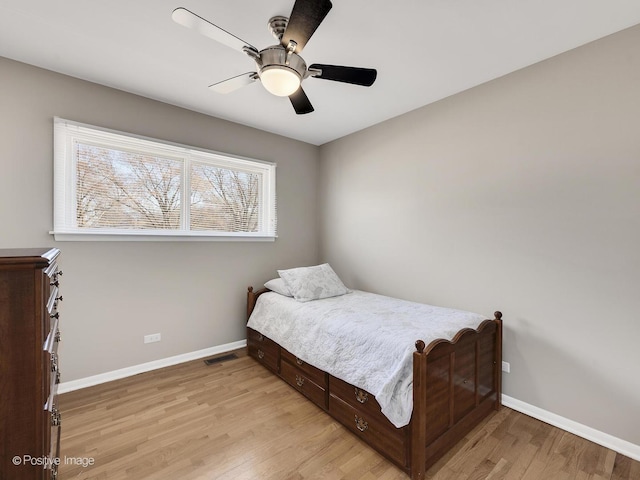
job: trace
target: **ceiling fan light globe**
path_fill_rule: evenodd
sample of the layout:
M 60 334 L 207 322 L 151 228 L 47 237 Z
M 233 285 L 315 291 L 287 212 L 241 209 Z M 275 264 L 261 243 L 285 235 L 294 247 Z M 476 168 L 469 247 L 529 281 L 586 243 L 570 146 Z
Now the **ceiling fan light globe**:
M 275 66 L 270 66 L 262 69 L 260 76 L 261 81 L 267 91 L 276 96 L 287 97 L 296 92 L 300 86 L 301 82 L 300 76 L 294 71 L 285 67 Z

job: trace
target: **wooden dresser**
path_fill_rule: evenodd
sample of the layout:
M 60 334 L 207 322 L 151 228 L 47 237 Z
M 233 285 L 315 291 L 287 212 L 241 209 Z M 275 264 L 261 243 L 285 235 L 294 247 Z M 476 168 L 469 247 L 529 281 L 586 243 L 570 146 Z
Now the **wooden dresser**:
M 60 338 L 58 304 L 62 300 L 59 283 L 62 272 L 58 268 L 59 250 L 54 248 L 0 249 L 0 480 L 42 479 L 51 480 L 57 478 L 57 464 L 59 459 L 60 415 L 57 409 L 57 385 L 60 380 L 57 351 Z

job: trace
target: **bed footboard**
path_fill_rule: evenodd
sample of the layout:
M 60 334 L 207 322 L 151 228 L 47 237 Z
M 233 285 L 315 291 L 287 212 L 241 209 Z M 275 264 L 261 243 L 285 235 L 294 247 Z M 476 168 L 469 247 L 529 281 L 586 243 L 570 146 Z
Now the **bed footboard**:
M 413 480 L 423 479 L 427 470 L 431 466 L 492 411 L 501 409 L 502 318 L 502 312 L 495 312 L 494 320 L 485 320 L 477 330 L 467 329 L 461 331 L 451 340 L 436 340 L 428 346 L 421 340 L 417 340 L 414 355 L 414 403 L 411 424 L 411 475 Z

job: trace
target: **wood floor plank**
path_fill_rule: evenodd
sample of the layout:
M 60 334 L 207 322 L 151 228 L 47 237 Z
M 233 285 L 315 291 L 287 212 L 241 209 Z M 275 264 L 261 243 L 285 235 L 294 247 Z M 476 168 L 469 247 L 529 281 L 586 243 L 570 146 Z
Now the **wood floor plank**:
M 201 361 L 191 362 L 60 395 L 60 409 L 63 415 L 60 480 L 165 480 L 169 478 L 184 480 L 394 480 L 407 480 L 407 475 L 363 443 L 354 435 L 294 390 L 240 351 L 236 359 L 207 366 Z M 542 480 L 640 480 L 640 463 L 507 408 L 503 408 L 483 421 L 429 470 L 425 478 L 432 480 Z M 64 458 L 94 460 L 94 465 L 65 463 Z
M 640 479 L 640 462 L 634 460 L 619 454 L 616 457 L 612 473 L 611 480 Z

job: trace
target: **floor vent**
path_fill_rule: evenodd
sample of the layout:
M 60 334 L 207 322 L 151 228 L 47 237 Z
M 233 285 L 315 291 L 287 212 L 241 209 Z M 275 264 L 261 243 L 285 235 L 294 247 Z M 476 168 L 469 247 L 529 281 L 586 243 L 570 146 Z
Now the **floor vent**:
M 236 359 L 239 357 L 235 354 L 227 354 L 229 355 L 225 355 L 208 359 L 204 360 L 205 365 L 212 365 L 216 364 L 230 360 Z

